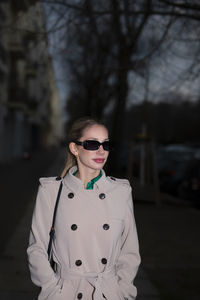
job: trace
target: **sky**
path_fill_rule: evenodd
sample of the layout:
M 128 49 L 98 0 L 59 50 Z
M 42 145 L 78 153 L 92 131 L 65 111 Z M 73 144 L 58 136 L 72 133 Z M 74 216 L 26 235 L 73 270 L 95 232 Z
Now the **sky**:
M 148 89 L 148 100 L 154 102 L 166 100 L 170 95 L 177 94 L 190 101 L 195 101 L 199 99 L 199 91 L 200 93 L 199 84 L 200 79 L 199 76 L 199 32 L 198 27 L 194 29 L 194 24 L 186 28 L 182 26 L 182 23 L 176 22 L 169 32 L 168 34 L 168 38 L 161 46 L 162 54 L 156 52 L 149 64 L 149 82 L 144 77 L 143 79 L 131 71 L 129 78 L 130 92 L 129 94 L 128 107 L 133 103 L 139 103 L 145 99 L 146 89 Z M 165 21 L 161 21 L 159 17 L 155 22 L 158 26 L 152 30 L 152 35 L 160 35 L 160 29 Z M 143 38 L 148 41 L 148 35 Z M 141 49 L 145 48 L 143 44 L 141 44 Z M 189 68 L 192 71 L 188 72 Z M 145 56 L 145 50 L 143 51 Z M 140 88 L 134 88 L 135 86 Z
M 165 100 L 169 100 L 170 95 L 176 94 L 191 101 L 196 101 L 199 96 L 199 80 L 198 75 L 194 80 L 192 72 L 189 76 L 187 71 L 193 63 L 194 56 L 195 56 L 198 49 L 195 42 L 186 43 L 183 37 L 185 38 L 185 33 L 178 22 L 171 30 L 169 33 L 168 39 L 162 46 L 164 55 L 155 54 L 149 65 L 149 77 L 148 84 L 146 79 L 141 77 L 133 72 L 129 72 L 129 94 L 127 104 L 127 109 L 134 104 L 142 103 L 147 95 L 147 101 L 157 102 Z M 58 30 L 49 34 L 49 40 L 50 52 L 52 56 L 54 64 L 55 76 L 60 96 L 61 106 L 64 110 L 70 89 L 68 77 L 70 76 L 62 60 L 62 51 L 66 51 L 66 41 L 65 36 L 66 32 L 63 30 Z M 46 8 L 47 20 L 47 27 L 50 32 L 56 23 L 57 28 L 61 27 L 64 23 L 63 19 L 58 22 L 57 19 L 57 15 L 55 11 L 53 13 Z M 161 20 L 155 19 L 150 25 L 152 30 L 152 34 L 157 35 L 161 34 L 160 28 L 164 25 Z M 145 54 L 145 50 L 144 41 L 141 45 L 141 56 Z M 175 41 L 172 47 L 172 39 L 174 42 L 174 34 L 178 34 L 180 38 Z M 188 32 L 188 36 L 195 35 L 194 31 Z M 195 41 L 196 36 L 193 36 Z M 66 13 L 64 10 L 62 14 Z M 145 38 L 142 40 L 149 40 Z
M 56 84 L 57 86 L 60 99 L 61 110 L 63 113 L 63 117 L 65 121 L 67 119 L 66 104 L 66 100 L 69 93 L 69 87 L 68 76 L 67 72 L 66 67 L 67 66 L 63 67 L 62 57 L 61 52 L 66 50 L 66 44 L 65 39 L 62 35 L 66 32 L 58 29 L 61 28 L 64 24 L 64 22 L 61 18 L 59 22 L 58 21 L 58 17 L 56 13 L 56 12 L 51 10 L 48 5 L 44 5 L 44 9 L 46 16 L 46 24 L 48 35 L 49 48 L 49 52 L 52 58 L 53 63 L 54 73 Z

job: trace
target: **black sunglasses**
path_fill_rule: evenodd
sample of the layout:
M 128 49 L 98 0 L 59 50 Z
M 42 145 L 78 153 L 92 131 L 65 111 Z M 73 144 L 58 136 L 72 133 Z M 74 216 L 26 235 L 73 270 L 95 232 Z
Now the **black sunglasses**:
M 94 151 L 94 150 L 98 150 L 102 144 L 104 150 L 106 151 L 110 151 L 112 148 L 110 141 L 105 141 L 101 143 L 99 141 L 93 140 L 86 140 L 82 142 L 80 141 L 74 141 L 75 144 L 83 146 L 84 149 Z

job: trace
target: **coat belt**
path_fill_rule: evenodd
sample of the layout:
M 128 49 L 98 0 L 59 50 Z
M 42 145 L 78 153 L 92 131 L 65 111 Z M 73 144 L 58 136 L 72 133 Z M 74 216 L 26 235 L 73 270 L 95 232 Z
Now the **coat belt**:
M 102 283 L 104 280 L 112 277 L 116 276 L 116 271 L 114 266 L 110 266 L 112 267 L 109 267 L 102 272 L 97 273 L 93 272 L 81 272 L 77 270 L 71 269 L 63 270 L 63 268 L 62 267 L 61 273 L 61 277 L 64 279 L 69 280 L 75 278 L 85 278 L 94 288 L 93 300 L 105 300 L 105 298 L 103 298 Z

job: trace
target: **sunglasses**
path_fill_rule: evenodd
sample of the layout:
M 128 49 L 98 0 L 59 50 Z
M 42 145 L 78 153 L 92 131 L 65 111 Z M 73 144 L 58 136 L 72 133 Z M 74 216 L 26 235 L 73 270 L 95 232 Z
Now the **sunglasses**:
M 75 144 L 83 146 L 84 149 L 92 151 L 97 150 L 99 149 L 102 144 L 104 150 L 106 151 L 110 151 L 112 148 L 110 141 L 105 141 L 101 143 L 99 141 L 93 140 L 86 140 L 82 142 L 80 141 L 74 141 Z

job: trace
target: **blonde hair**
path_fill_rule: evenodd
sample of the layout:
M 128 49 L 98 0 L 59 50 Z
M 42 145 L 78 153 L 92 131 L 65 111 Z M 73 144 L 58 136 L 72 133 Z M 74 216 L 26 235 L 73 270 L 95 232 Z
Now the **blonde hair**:
M 85 129 L 94 125 L 100 125 L 105 127 L 106 126 L 102 123 L 94 119 L 88 117 L 84 117 L 77 120 L 73 123 L 71 128 L 68 134 L 67 156 L 67 158 L 65 166 L 61 174 L 61 177 L 64 178 L 71 167 L 77 165 L 76 158 L 71 152 L 69 148 L 69 143 L 80 139 L 83 135 L 83 133 Z

